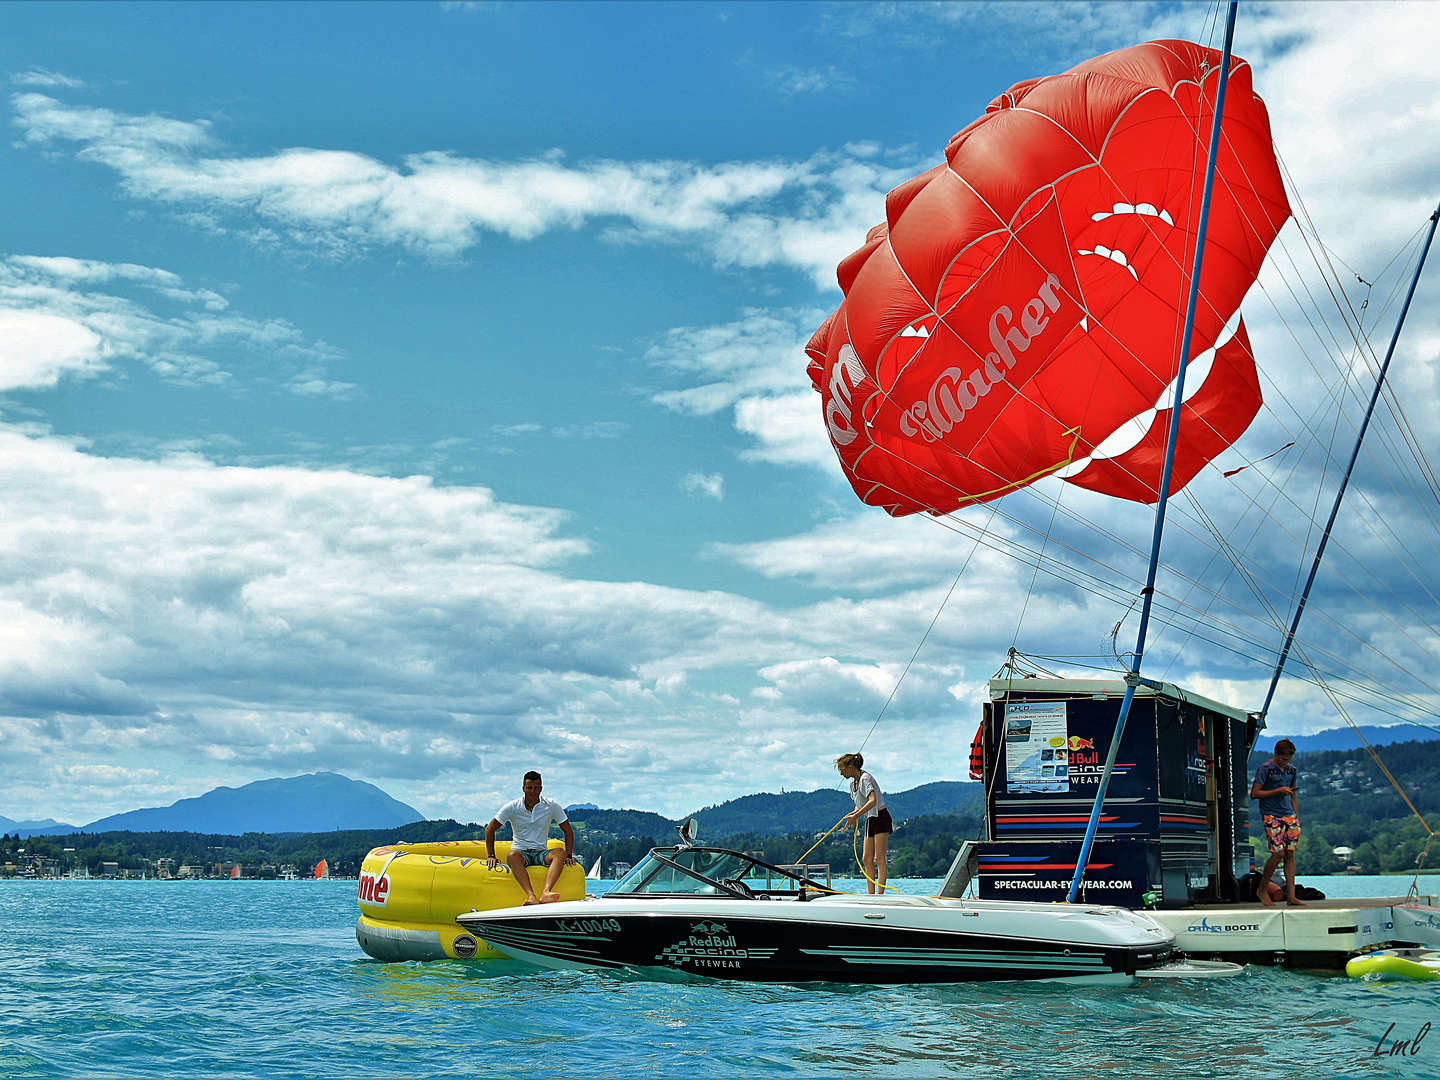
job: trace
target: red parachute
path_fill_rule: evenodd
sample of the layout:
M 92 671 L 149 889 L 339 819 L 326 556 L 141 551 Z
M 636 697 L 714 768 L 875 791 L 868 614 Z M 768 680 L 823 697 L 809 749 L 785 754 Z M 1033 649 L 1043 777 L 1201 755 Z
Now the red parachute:
M 1219 52 L 1184 41 L 1157 41 L 1106 54 L 1059 75 L 1018 82 L 950 140 L 945 162 L 890 191 L 885 219 L 837 269 L 844 300 L 808 343 L 809 367 L 833 445 L 859 497 L 892 513 L 941 512 L 998 497 L 1052 473 L 1087 488 L 1143 503 L 1157 499 L 1218 78 Z M 1242 434 L 1261 407 L 1260 388 L 1239 306 L 1290 211 L 1273 152 L 1266 108 L 1253 91 L 1248 63 L 1232 59 L 1171 493 Z

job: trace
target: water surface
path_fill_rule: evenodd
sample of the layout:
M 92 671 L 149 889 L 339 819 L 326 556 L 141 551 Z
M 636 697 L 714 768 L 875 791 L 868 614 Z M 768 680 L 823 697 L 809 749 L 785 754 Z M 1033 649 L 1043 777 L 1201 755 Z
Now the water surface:
M 364 956 L 354 940 L 354 881 L 248 882 L 7 881 L 0 883 L 0 1077 L 80 1076 L 330 1078 L 411 1076 L 562 1077 L 969 1077 L 1020 1080 L 1032 1076 L 1126 1080 L 1144 1077 L 1440 1077 L 1440 1032 L 1421 1038 L 1414 1054 L 1393 1057 L 1384 1051 L 1440 1019 L 1440 984 L 1374 983 L 1255 966 L 1232 980 L 1124 988 L 1023 984 L 886 987 L 670 982 L 606 973 L 545 972 L 510 962 L 383 965 Z M 1334 895 L 1403 895 L 1408 878 L 1307 879 Z M 904 891 L 931 893 L 938 883 L 902 881 Z

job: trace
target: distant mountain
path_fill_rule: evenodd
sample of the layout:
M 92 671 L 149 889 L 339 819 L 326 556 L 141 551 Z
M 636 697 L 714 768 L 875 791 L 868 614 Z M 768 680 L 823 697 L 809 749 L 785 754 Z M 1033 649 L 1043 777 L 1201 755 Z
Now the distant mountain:
M 763 793 L 745 796 L 697 811 L 700 837 L 718 840 L 739 833 L 781 834 L 798 831 L 820 832 L 832 827 L 854 804 L 847 790 L 822 789 L 808 792 Z M 938 781 L 900 792 L 885 794 L 887 806 L 896 822 L 927 814 L 981 814 L 982 786 L 975 782 Z
M 1347 727 L 1330 729 L 1304 736 L 1287 736 L 1277 730 L 1262 732 L 1257 738 L 1254 749 L 1271 753 L 1278 739 L 1289 737 L 1299 752 L 1310 752 L 1357 749 L 1363 746 L 1354 729 Z M 1387 727 L 1362 726 L 1357 729 L 1374 746 L 1407 741 L 1419 741 L 1440 739 L 1440 730 L 1405 724 Z
M 571 805 L 565 807 L 567 814 L 577 810 L 596 810 L 600 809 L 598 804 L 588 803 L 579 803 Z
M 78 831 L 76 826 L 51 819 L 17 821 L 0 815 L 0 834 L 23 836 L 65 835 Z
M 140 809 L 103 818 L 83 826 L 79 831 L 94 833 L 117 831 L 151 832 L 174 831 L 235 835 L 248 832 L 287 833 L 389 828 L 425 819 L 423 814 L 391 797 L 376 786 L 334 773 L 319 773 L 257 781 L 238 788 L 220 787 L 198 797 L 179 800 L 169 806 Z

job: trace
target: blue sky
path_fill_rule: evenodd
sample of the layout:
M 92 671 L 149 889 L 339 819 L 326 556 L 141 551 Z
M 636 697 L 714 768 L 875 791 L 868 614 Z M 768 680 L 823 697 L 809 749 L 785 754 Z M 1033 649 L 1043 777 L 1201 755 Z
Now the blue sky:
M 864 747 L 888 788 L 960 777 L 987 680 L 1012 645 L 1037 655 L 1103 655 L 1144 567 L 1114 540 L 1078 536 L 1099 519 L 1130 544 L 1149 540 L 1149 511 L 1057 492 L 953 521 L 895 520 L 859 505 L 838 473 L 804 369 L 803 343 L 839 299 L 833 268 L 882 216 L 885 191 L 940 160 L 945 141 L 1011 83 L 1157 36 L 1219 42 L 1209 4 L 522 4 L 9 4 L 0 52 L 9 138 L 0 150 L 0 460 L 7 495 L 0 513 L 0 814 L 79 821 L 271 776 L 330 769 L 376 783 L 430 815 L 482 820 L 537 765 L 557 798 L 680 813 L 752 791 L 833 785 L 836 754 Z M 1430 4 L 1245 5 L 1236 51 L 1253 63 L 1284 161 L 1316 232 L 1338 261 L 1372 280 L 1376 326 L 1436 195 L 1439 82 L 1425 49 L 1440 29 Z M 1413 577 L 1395 578 L 1400 607 L 1345 570 L 1347 558 L 1378 567 L 1396 551 L 1363 517 L 1429 542 L 1436 522 L 1397 505 L 1418 467 L 1383 452 L 1398 437 L 1393 416 L 1361 474 L 1362 508 L 1315 605 L 1313 645 L 1327 656 L 1371 655 L 1358 685 L 1424 667 L 1433 649 L 1434 597 Z M 1313 247 L 1293 228 L 1250 321 L 1270 403 L 1244 448 L 1253 461 L 1305 426 L 1343 432 L 1354 411 L 1315 362 L 1363 371 L 1315 320 L 1318 272 L 1285 268 Z M 1164 676 L 1245 707 L 1259 707 L 1277 634 L 1256 614 L 1205 615 L 1208 638 L 1160 624 L 1154 656 Z M 1320 442 L 1266 478 L 1304 500 L 1245 520 L 1257 496 L 1202 476 L 1204 504 L 1284 595 L 1332 464 Z M 1026 520 L 1053 517 L 1132 591 L 1087 591 L 1064 579 L 1012 556 Z M 1427 284 L 1397 361 L 1400 401 L 1421 429 L 1436 401 L 1436 288 Z M 1208 590 L 1244 601 L 1242 585 L 1181 519 L 1170 552 L 1172 597 Z M 1298 678 L 1281 693 L 1271 726 L 1301 733 L 1341 722 L 1317 683 Z M 1423 681 L 1366 723 L 1426 717 L 1438 696 Z

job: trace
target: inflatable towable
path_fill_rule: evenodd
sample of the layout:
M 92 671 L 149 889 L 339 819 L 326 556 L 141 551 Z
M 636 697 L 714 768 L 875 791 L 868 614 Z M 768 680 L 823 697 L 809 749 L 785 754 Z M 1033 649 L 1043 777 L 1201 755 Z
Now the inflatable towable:
M 501 954 L 457 925 L 454 918 L 463 912 L 508 907 L 522 903 L 526 896 L 505 862 L 511 842 L 498 840 L 494 846 L 501 864 L 489 870 L 483 840 L 388 845 L 371 850 L 362 862 L 358 887 L 359 914 L 355 937 L 365 953 L 386 962 L 417 960 L 499 958 Z M 585 870 L 577 864 L 564 867 L 556 888 L 562 900 L 577 900 L 585 897 Z M 545 868 L 533 867 L 528 870 L 537 896 L 543 888 Z M 562 847 L 564 842 L 553 838 L 549 847 Z
M 1425 948 L 1395 948 L 1375 951 L 1351 958 L 1346 965 L 1346 974 L 1354 978 L 1369 978 L 1381 980 L 1399 980 L 1432 981 L 1440 978 L 1440 950 Z

